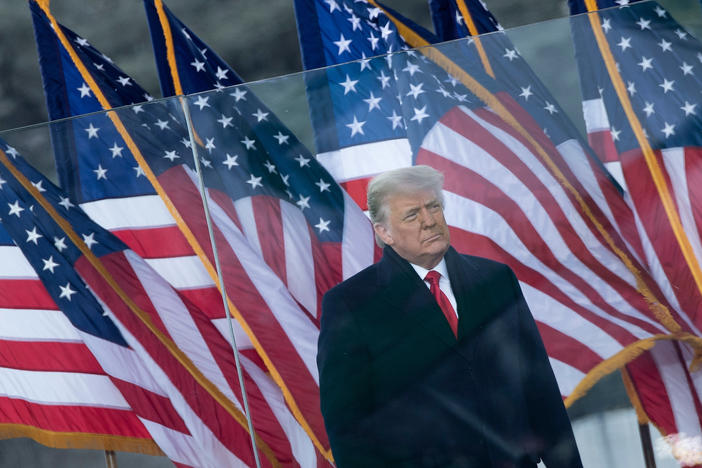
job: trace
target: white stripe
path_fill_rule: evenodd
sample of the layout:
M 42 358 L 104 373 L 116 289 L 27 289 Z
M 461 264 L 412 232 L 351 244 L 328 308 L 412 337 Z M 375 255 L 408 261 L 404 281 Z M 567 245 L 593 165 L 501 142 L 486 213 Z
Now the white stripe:
M 241 356 L 241 361 L 243 366 L 259 388 L 268 405 L 275 416 L 291 446 L 294 458 L 299 464 L 301 468 L 315 468 L 317 461 L 315 448 L 305 431 L 299 424 L 288 408 L 280 389 L 266 373 L 262 371 L 259 367 L 244 356 Z
M 236 341 L 236 345 L 238 350 L 255 349 L 248 335 L 241 326 L 238 321 L 232 318 L 232 326 L 234 333 L 234 337 Z M 231 334 L 228 319 L 226 318 L 213 319 L 212 321 L 213 325 L 217 328 L 226 341 L 231 345 Z
M 87 202 L 80 205 L 83 210 L 95 221 L 103 227 L 109 230 L 116 230 L 128 228 L 149 228 L 171 226 L 176 225 L 175 221 L 158 195 L 142 195 L 144 196 L 125 197 Z
M 600 328 L 588 321 L 578 314 L 574 314 L 572 310 L 542 291 L 520 280 L 520 285 L 535 320 L 551 327 L 568 336 L 572 337 L 583 345 L 604 359 L 611 357 L 622 349 L 622 345 Z
M 563 362 L 549 356 L 549 360 L 562 396 L 570 395 L 578 384 L 587 375 L 579 370 Z
M 47 341 L 78 342 L 82 341 L 76 329 L 62 312 L 58 310 L 20 309 L 0 309 L 0 338 L 9 340 L 28 341 Z
M 445 213 L 447 222 L 451 225 L 466 231 L 482 235 L 493 240 L 503 249 L 519 261 L 542 274 L 567 296 L 583 307 L 597 315 L 627 330 L 639 339 L 650 337 L 651 334 L 628 322 L 610 315 L 591 302 L 581 291 L 544 264 L 529 251 L 507 222 L 497 213 L 482 205 L 449 192 L 444 192 L 446 204 Z M 648 320 L 660 329 L 660 325 Z M 637 310 L 637 316 L 643 317 Z M 584 281 L 591 282 L 587 277 Z
M 698 435 L 701 431 L 698 417 L 684 370 L 681 366 L 681 362 L 676 351 L 674 343 L 667 341 L 659 341 L 651 351 L 651 355 L 661 375 L 672 409 L 678 431 L 690 435 Z
M 219 366 L 213 356 L 204 338 L 201 334 L 188 309 L 174 290 L 132 250 L 125 250 L 124 254 L 130 265 L 147 294 L 162 322 L 166 327 L 171 338 L 180 350 L 184 352 L 204 375 L 209 380 L 241 410 L 240 404 L 231 389 Z M 192 313 L 203 313 L 197 310 Z
M 450 159 L 481 175 L 501 189 L 504 196 L 510 198 L 522 209 L 541 238 L 546 241 L 551 251 L 563 266 L 595 288 L 602 300 L 628 315 L 647 322 L 662 330 L 661 324 L 643 314 L 626 301 L 615 288 L 592 271 L 575 256 L 554 225 L 553 221 L 531 191 L 511 172 L 499 163 L 481 147 L 445 126 L 437 124 L 425 138 L 423 146 L 436 154 L 445 155 Z M 636 282 L 632 274 L 610 250 L 606 248 L 595 238 L 570 202 L 560 186 L 526 148 L 509 135 L 477 118 L 470 110 L 460 108 L 479 123 L 485 126 L 523 160 L 549 189 L 587 248 L 602 265 L 635 288 Z M 494 228 L 487 228 L 494 240 L 503 235 Z M 520 248 L 527 250 L 525 246 L 519 241 Z M 465 213 L 455 213 L 459 216 L 465 217 Z M 530 252 L 520 252 L 522 257 Z M 447 216 L 447 222 L 452 223 L 451 218 Z M 509 233 L 513 232 L 509 226 Z
M 407 167 L 412 165 L 412 153 L 409 142 L 406 138 L 386 140 L 343 148 L 339 150 L 318 154 L 317 159 L 338 183 L 370 176 L 401 167 Z
M 0 278 L 17 279 L 37 279 L 38 277 L 35 271 L 22 252 L 19 247 L 2 245 L 0 248 Z
M 687 156 L 683 148 L 668 148 L 661 151 L 664 164 L 667 172 L 671 180 L 671 188 L 674 195 L 682 225 L 686 234 L 698 263 L 702 264 L 702 245 L 700 242 L 700 233 L 697 228 L 692 209 L 686 173 L 685 162 L 686 158 L 695 156 Z
M 169 428 L 150 420 L 141 417 L 139 418 L 153 439 L 158 442 L 158 446 L 171 461 L 193 467 L 206 466 L 210 463 L 202 453 L 196 441 L 189 435 Z
M 317 290 L 315 286 L 315 272 L 311 241 L 308 225 L 305 216 L 297 207 L 281 199 L 280 203 L 283 232 L 283 240 L 285 256 L 287 289 L 312 316 L 317 316 Z
M 621 161 L 617 160 L 618 161 L 612 161 L 603 163 L 606 168 L 615 179 L 622 187 L 625 192 L 628 192 L 628 189 L 622 168 Z
M 202 263 L 198 256 L 194 255 L 193 256 L 171 257 L 164 258 L 144 259 L 148 265 L 152 268 L 173 287 L 178 290 L 211 287 L 215 287 L 216 285 Z
M 610 129 L 607 113 L 603 99 L 599 98 L 600 99 L 582 100 L 583 114 L 588 134 L 589 133 Z
M 233 202 L 237 215 L 242 226 L 243 233 L 251 247 L 255 250 L 262 259 L 263 255 L 254 214 L 251 197 L 243 197 Z M 238 230 L 235 224 L 233 228 Z M 192 174 L 188 173 L 192 178 Z
M 89 406 L 118 409 L 130 409 L 128 404 L 107 376 L 72 372 L 58 372 L 32 371 L 4 368 L 0 367 L 0 395 L 21 399 L 36 403 L 51 405 L 66 405 Z
M 212 219 L 218 229 L 222 232 L 252 283 L 281 327 L 288 337 L 314 380 L 318 383 L 318 372 L 316 364 L 316 360 L 318 329 L 306 316 L 296 303 L 283 283 L 270 269 L 265 263 L 260 255 L 253 251 L 250 245 L 228 216 L 219 205 L 210 199 L 209 203 Z M 232 298 L 236 303 L 236 298 L 233 291 L 228 291 Z
M 343 279 L 347 279 L 368 266 L 373 263 L 375 245 L 375 241 L 373 228 L 368 218 L 361 210 L 348 194 L 344 191 L 344 222 L 342 246 L 342 269 Z

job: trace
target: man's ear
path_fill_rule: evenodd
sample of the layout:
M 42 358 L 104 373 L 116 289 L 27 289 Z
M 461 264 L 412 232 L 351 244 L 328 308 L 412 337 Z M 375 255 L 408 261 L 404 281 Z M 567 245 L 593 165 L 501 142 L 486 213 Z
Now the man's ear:
M 373 226 L 375 232 L 378 237 L 382 240 L 384 244 L 388 245 L 392 245 L 394 242 L 391 234 L 387 228 L 383 224 L 379 223 L 375 223 Z

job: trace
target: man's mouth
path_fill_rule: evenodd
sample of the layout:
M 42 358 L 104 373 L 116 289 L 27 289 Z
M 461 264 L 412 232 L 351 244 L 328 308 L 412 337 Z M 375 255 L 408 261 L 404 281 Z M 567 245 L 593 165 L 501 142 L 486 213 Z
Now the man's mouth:
M 433 241 L 437 240 L 442 237 L 442 235 L 441 233 L 437 233 L 423 240 L 422 242 L 425 243 L 433 242 Z

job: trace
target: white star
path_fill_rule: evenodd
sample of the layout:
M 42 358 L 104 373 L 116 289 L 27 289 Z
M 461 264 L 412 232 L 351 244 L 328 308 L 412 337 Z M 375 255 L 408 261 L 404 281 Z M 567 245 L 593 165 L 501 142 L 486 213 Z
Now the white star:
M 104 71 L 104 65 L 102 64 L 98 64 L 94 62 L 93 63 L 93 64 L 97 70 Z
M 169 128 L 169 124 L 168 121 L 160 120 L 160 119 L 155 122 L 155 125 L 160 128 L 160 130 L 164 130 L 167 128 Z
M 681 40 L 686 38 L 687 34 L 687 33 L 680 29 L 677 29 L 674 31 L 680 40 L 681 38 Z
M 267 116 L 270 114 L 268 112 L 264 112 L 259 108 L 256 113 L 252 114 L 257 120 L 257 122 L 261 122 L 262 121 L 267 120 Z
M 269 173 L 275 173 L 276 171 L 276 166 L 273 164 L 268 160 L 264 163 L 264 165 Z
M 658 16 L 662 18 L 663 17 L 665 17 L 666 13 L 666 11 L 662 8 L 660 6 L 656 6 L 656 7 L 655 11 Z
M 693 67 L 685 62 L 683 62 L 683 64 L 679 67 L 682 71 L 684 75 L 692 74 Z
M 510 61 L 510 62 L 518 57 L 515 50 L 513 49 L 505 49 L 505 54 L 502 56 L 506 58 Z
M 301 154 L 299 154 L 297 158 L 293 158 L 300 164 L 300 168 L 307 166 L 310 161 L 310 159 L 306 158 Z
M 65 286 L 59 286 L 61 291 L 59 298 L 65 298 L 69 301 L 70 301 L 72 295 L 77 293 L 77 292 L 71 289 L 70 284 L 68 281 Z
M 225 161 L 223 161 L 223 163 L 230 171 L 233 166 L 237 166 L 239 165 L 237 161 L 238 157 L 238 155 L 233 155 L 233 156 L 227 153 Z
M 619 136 L 621 132 L 621 131 L 611 126 L 610 131 L 613 141 L 617 141 L 619 140 Z
M 50 257 L 46 259 L 42 259 L 42 260 L 44 264 L 42 271 L 48 270 L 52 273 L 54 273 L 55 266 L 59 266 L 59 264 L 54 262 L 53 260 L 53 256 L 50 256 Z
M 351 91 L 356 92 L 355 86 L 358 82 L 358 80 L 351 80 L 348 74 L 346 76 L 346 80 L 343 82 L 339 83 L 340 85 L 344 87 L 344 95 Z
M 672 50 L 671 47 L 672 43 L 665 40 L 666 39 L 661 39 L 661 43 L 660 41 L 658 44 L 661 48 L 663 52 Z
M 374 108 L 380 110 L 379 103 L 380 102 L 382 98 L 381 97 L 377 97 L 377 99 L 374 95 L 372 91 L 369 98 L 367 99 L 362 100 L 367 103 L 369 107 L 367 112 L 371 112 Z
M 212 138 L 206 138 L 206 140 L 205 149 L 207 149 L 210 154 L 212 150 L 216 148 L 214 141 L 215 138 L 214 137 Z
M 129 86 L 133 85 L 130 82 L 130 78 L 126 76 L 122 77 L 117 78 L 117 81 L 123 86 Z
M 393 130 L 397 127 L 403 128 L 402 121 L 402 117 L 401 115 L 397 115 L 395 110 L 393 110 L 393 115 L 389 117 L 386 118 L 392 121 L 392 128 Z
M 408 72 L 412 78 L 416 72 L 419 72 L 419 65 L 413 63 L 408 61 L 406 67 L 401 71 Z
M 236 102 L 239 102 L 241 99 L 246 100 L 245 96 L 247 92 L 247 91 L 238 87 L 234 89 L 234 91 L 229 94 L 233 97 L 234 97 Z
M 674 125 L 669 124 L 666 122 L 665 121 L 665 125 L 662 131 L 667 139 L 670 136 L 675 134 L 674 129 L 675 128 Z
M 687 101 L 685 101 L 685 105 L 679 108 L 685 112 L 685 116 L 687 116 L 691 114 L 695 114 L 695 108 L 697 104 L 692 104 Z
M 106 61 L 110 63 L 113 63 L 113 61 L 110 57 L 106 56 L 103 52 L 103 54 L 101 54 L 102 58 Z
M 96 175 L 97 179 L 96 180 L 104 179 L 107 180 L 106 173 L 107 173 L 107 169 L 102 168 L 101 164 L 99 164 L 97 169 L 92 171 L 97 174 Z
M 199 110 L 203 110 L 204 107 L 211 107 L 208 103 L 209 97 L 205 97 L 201 95 L 199 95 L 193 104 L 199 107 Z
M 77 37 L 75 40 L 75 42 L 81 46 L 85 46 L 84 47 L 89 45 L 89 43 L 86 39 L 81 37 Z
M 2 186 L 6 183 L 8 182 L 0 177 L 0 189 L 2 189 Z M 1 221 L 1 217 L 0 219 Z
M 278 134 L 277 134 L 273 136 L 277 141 L 279 145 L 288 144 L 288 140 L 290 136 L 291 135 L 286 135 L 282 134 L 279 130 Z
M 70 199 L 68 197 L 64 197 L 60 196 L 61 201 L 58 204 L 62 206 L 67 210 L 72 207 L 76 206 L 75 205 L 71 203 Z
M 623 53 L 627 48 L 631 48 L 630 42 L 631 40 L 631 38 L 625 38 L 622 35 L 620 42 L 616 45 L 620 46 Z
M 16 158 L 19 154 L 17 150 L 14 147 L 7 145 L 5 150 L 6 154 L 10 156 L 12 159 L 16 159 Z
M 423 106 L 421 109 L 413 108 L 414 112 L 414 116 L 409 120 L 413 121 L 417 121 L 420 125 L 423 119 L 429 117 L 429 115 L 425 112 L 426 110 L 426 106 Z
M 98 243 L 94 238 L 95 233 L 90 233 L 89 235 L 83 234 L 82 233 L 83 242 L 87 245 L 89 249 L 93 249 L 92 248 L 93 245 Z
M 424 93 L 425 91 L 421 88 L 423 87 L 423 83 L 421 82 L 416 86 L 410 83 L 409 85 L 410 87 L 410 91 L 405 95 L 408 96 L 413 96 L 416 100 L 419 95 Z
M 252 149 L 256 149 L 255 146 L 255 141 L 251 139 L 248 138 L 248 136 L 245 136 L 245 139 L 240 141 L 246 146 L 247 151 L 248 150 Z
M 554 104 L 550 103 L 549 101 L 545 101 L 546 105 L 543 109 L 549 112 L 549 114 L 553 114 L 558 112 Z
M 675 80 L 669 81 L 666 79 L 663 80 L 665 81 L 661 84 L 658 85 L 663 88 L 664 92 L 664 94 L 668 92 L 669 91 L 674 91 L 673 85 Z
M 99 129 L 101 128 L 96 127 L 95 128 L 91 122 L 89 126 L 87 129 L 83 129 L 88 133 L 88 139 L 97 138 Z
M 366 58 L 366 56 L 365 52 L 362 52 L 362 59 L 358 61 L 360 64 L 360 70 L 361 72 L 367 68 L 367 69 L 371 69 L 370 64 L 369 66 L 370 59 Z
M 602 23 L 602 28 L 605 32 L 606 34 L 611 28 L 610 19 L 608 18 L 606 18 Z
M 90 96 L 91 90 L 89 86 L 84 82 L 81 87 L 80 87 L 76 89 L 80 91 L 80 96 L 81 98 Z
M 36 182 L 31 182 L 31 184 L 35 187 L 38 192 L 44 192 L 47 190 L 41 185 L 43 184 L 43 180 L 40 180 Z
M 245 182 L 249 184 L 250 184 L 253 191 L 257 186 L 262 186 L 262 182 L 261 184 L 262 177 L 256 177 L 252 174 L 251 173 L 250 177 L 251 178 Z
M 167 159 L 172 162 L 176 159 L 180 158 L 180 157 L 176 152 L 175 150 L 170 150 L 172 151 L 164 151 L 165 155 L 164 153 L 163 159 Z
M 629 93 L 629 94 L 633 96 L 636 92 L 636 90 L 635 83 L 630 81 L 630 82 L 627 83 L 627 90 Z
M 646 102 L 643 111 L 646 115 L 648 117 L 654 113 L 654 104 L 649 102 Z
M 389 83 L 390 77 L 384 74 L 384 71 L 381 71 L 381 73 L 379 77 L 376 78 L 381 82 L 381 88 L 383 89 L 387 86 L 389 86 Z
M 373 52 L 377 48 L 379 40 L 379 38 L 375 36 L 373 32 L 371 32 L 367 39 L 370 43 L 371 49 Z
M 324 0 L 324 1 L 329 7 L 330 8 L 329 13 L 333 13 L 336 9 L 337 10 L 341 11 L 336 1 L 337 0 Z
M 190 63 L 196 70 L 197 72 L 204 71 L 205 62 L 201 62 L 197 59 L 194 60 L 194 61 Z
M 281 173 L 280 175 L 281 177 L 282 182 L 287 186 L 289 186 L 289 180 L 288 182 L 289 176 L 290 175 L 286 175 Z M 292 198 L 292 195 L 290 195 L 290 198 Z
M 332 42 L 338 47 L 338 51 L 337 55 L 341 55 L 345 51 L 350 53 L 350 51 L 349 46 L 352 41 L 353 40 L 347 40 L 345 39 L 343 34 L 340 34 L 340 39 L 337 41 Z
M 32 242 L 36 245 L 38 245 L 38 242 L 37 242 L 39 238 L 44 237 L 36 231 L 36 225 L 31 231 L 27 230 L 24 231 L 27 233 L 27 237 L 26 242 Z
M 136 105 L 132 107 L 132 111 L 136 114 L 139 114 L 140 112 L 144 112 L 143 107 L 142 105 Z
M 444 97 L 446 98 L 450 98 L 451 97 L 451 93 L 442 86 L 440 86 L 435 90 L 439 93 Z
M 637 64 L 642 67 L 642 72 L 644 72 L 648 69 L 652 69 L 652 58 L 647 58 L 642 56 L 642 60 Z
M 116 142 L 115 142 L 111 148 L 109 148 L 112 154 L 112 158 L 121 157 L 122 157 L 122 151 L 124 148 L 120 146 L 118 146 Z
M 352 31 L 354 31 L 357 29 L 361 29 L 360 22 L 361 22 L 360 18 L 355 15 L 356 14 L 351 14 L 351 15 L 347 20 L 352 23 Z
M 191 141 L 187 138 L 183 137 L 180 141 L 186 148 L 192 148 L 192 145 Z
M 9 215 L 15 215 L 19 218 L 20 217 L 20 213 L 25 209 L 20 206 L 19 205 L 19 200 L 18 200 L 13 204 L 8 203 L 10 210 L 8 214 Z
M 219 80 L 223 80 L 227 79 L 227 76 L 228 70 L 223 69 L 218 66 L 217 67 L 216 78 Z
M 310 208 L 309 201 L 310 197 L 303 197 L 300 193 L 299 198 L 299 199 L 296 203 L 303 212 L 305 208 Z
M 393 32 L 390 26 L 390 21 L 389 21 L 383 26 L 381 26 L 380 30 L 382 39 L 387 39 Z
M 212 166 L 211 161 L 207 159 L 204 156 L 200 158 L 200 161 L 203 166 L 207 168 L 211 168 Z
M 320 180 L 314 184 L 316 185 L 320 188 L 320 192 L 329 191 L 330 184 L 325 182 L 324 181 L 324 180 L 320 178 Z
M 318 229 L 320 234 L 325 231 L 330 231 L 330 230 L 328 226 L 330 222 L 330 220 L 324 220 L 320 216 L 320 220 L 319 223 L 314 226 Z
M 230 123 L 233 119 L 233 117 L 228 117 L 223 114 L 221 114 L 221 118 L 217 120 L 222 126 L 224 128 L 226 128 L 228 126 L 234 126 Z
M 60 252 L 61 252 L 68 247 L 65 243 L 65 237 L 61 237 L 60 239 L 56 237 L 54 237 L 54 245 L 56 249 Z
M 365 121 L 358 121 L 355 115 L 354 114 L 353 122 L 349 124 L 346 124 L 347 127 L 351 129 L 351 137 L 355 136 L 358 132 L 359 133 L 364 136 L 363 125 L 367 122 Z
M 640 27 L 640 28 L 642 31 L 646 29 L 650 29 L 650 20 L 647 20 L 643 18 L 640 18 L 638 22 L 635 23 Z
M 522 97 L 527 101 L 529 97 L 533 94 L 531 91 L 531 87 L 530 85 L 525 88 L 521 88 L 522 93 L 519 94 L 520 97 Z

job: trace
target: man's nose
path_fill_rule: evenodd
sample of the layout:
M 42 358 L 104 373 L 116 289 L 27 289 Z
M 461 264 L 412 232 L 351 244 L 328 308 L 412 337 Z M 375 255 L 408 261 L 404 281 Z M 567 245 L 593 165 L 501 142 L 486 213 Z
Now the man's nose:
M 435 225 L 436 223 L 435 215 L 429 210 L 427 208 L 423 208 L 420 212 L 422 227 L 425 228 L 431 227 Z

